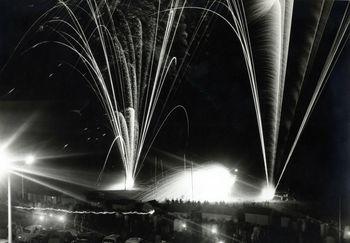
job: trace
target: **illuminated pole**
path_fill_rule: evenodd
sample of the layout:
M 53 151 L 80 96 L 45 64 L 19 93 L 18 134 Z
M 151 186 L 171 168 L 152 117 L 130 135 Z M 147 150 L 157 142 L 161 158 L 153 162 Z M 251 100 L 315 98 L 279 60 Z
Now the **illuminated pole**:
M 11 165 L 10 167 L 11 162 L 12 162 L 4 149 L 5 148 L 0 148 L 0 172 L 5 172 L 6 175 L 7 173 L 7 187 L 8 207 L 8 243 L 12 243 L 12 213 L 11 192 Z M 23 161 L 28 165 L 33 163 L 35 159 L 34 156 L 30 155 L 31 156 L 27 156 L 27 158 Z M 23 185 L 23 180 L 22 182 L 22 187 Z M 22 190 L 23 192 L 23 187 Z
M 7 181 L 8 187 L 8 242 L 11 243 L 12 243 L 12 216 L 11 199 L 11 176 L 9 172 L 7 174 L 8 183 Z

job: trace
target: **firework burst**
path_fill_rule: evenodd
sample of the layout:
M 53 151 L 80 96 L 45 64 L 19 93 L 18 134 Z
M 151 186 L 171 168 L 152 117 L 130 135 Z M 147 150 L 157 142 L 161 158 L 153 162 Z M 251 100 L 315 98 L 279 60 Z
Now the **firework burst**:
M 170 87 L 174 85 L 165 85 L 168 73 L 172 66 L 176 64 L 176 57 L 171 56 L 171 50 L 182 14 L 183 6 L 179 0 L 171 1 L 166 10 L 161 10 L 160 1 L 155 12 L 150 13 L 146 21 L 136 14 L 127 14 L 105 1 L 86 0 L 77 6 L 60 0 L 59 7 L 66 17 L 50 19 L 47 23 L 62 38 L 53 42 L 69 49 L 76 54 L 85 67 L 86 73 L 73 66 L 88 82 L 104 108 L 114 135 L 114 139 L 110 147 L 99 177 L 100 180 L 113 146 L 117 147 L 125 169 L 125 189 L 133 189 L 135 179 L 142 160 L 142 153 L 145 146 L 152 146 L 146 142 L 154 140 L 148 137 L 148 132 L 162 92 L 172 92 L 163 87 Z M 82 15 L 89 20 L 81 21 Z

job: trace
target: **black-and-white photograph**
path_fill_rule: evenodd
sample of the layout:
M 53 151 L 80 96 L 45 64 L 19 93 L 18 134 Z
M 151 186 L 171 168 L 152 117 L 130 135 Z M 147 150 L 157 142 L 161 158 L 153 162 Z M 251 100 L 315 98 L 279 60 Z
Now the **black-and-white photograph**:
M 0 243 L 345 243 L 350 241 L 350 2 L 346 0 L 0 0 Z

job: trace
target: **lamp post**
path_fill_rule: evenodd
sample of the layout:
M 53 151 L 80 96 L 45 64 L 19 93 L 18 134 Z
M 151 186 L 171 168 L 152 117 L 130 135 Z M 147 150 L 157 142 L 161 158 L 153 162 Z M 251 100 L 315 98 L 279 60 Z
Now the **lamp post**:
M 12 243 L 12 221 L 11 202 L 11 179 L 9 171 L 10 165 L 10 161 L 9 157 L 6 152 L 1 149 L 0 152 L 0 171 L 5 174 L 2 174 L 7 176 L 7 186 L 8 210 L 8 242 L 11 243 Z
M 11 243 L 12 243 L 12 219 L 11 196 L 11 177 L 10 173 L 7 173 L 7 177 L 8 191 L 8 242 Z
M 2 172 L 6 174 L 7 178 L 7 183 L 8 213 L 8 243 L 12 243 L 12 212 L 11 191 L 11 166 L 14 161 L 12 161 L 4 149 L 0 149 L 0 172 Z M 25 164 L 32 164 L 35 160 L 33 156 L 30 155 L 24 160 Z M 22 190 L 23 192 L 23 187 Z

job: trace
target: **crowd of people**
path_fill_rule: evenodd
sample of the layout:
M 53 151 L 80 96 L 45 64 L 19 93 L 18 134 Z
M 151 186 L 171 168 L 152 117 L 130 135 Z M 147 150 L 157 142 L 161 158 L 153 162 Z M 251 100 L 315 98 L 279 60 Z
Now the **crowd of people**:
M 244 207 L 252 207 L 258 210 L 266 209 L 267 206 L 263 204 L 239 205 L 239 210 L 235 210 L 236 205 L 221 203 L 215 204 L 194 202 L 168 201 L 161 204 L 153 202 L 152 205 L 155 209 L 155 214 L 129 214 L 125 215 L 121 213 L 114 215 L 81 215 L 73 217 L 74 227 L 81 231 L 92 228 L 105 234 L 114 233 L 120 234 L 123 239 L 133 236 L 137 236 L 152 242 L 179 242 L 183 243 L 192 242 L 223 242 L 227 243 L 231 242 L 254 243 L 279 243 L 284 242 L 289 243 L 308 243 L 335 242 L 338 237 L 337 225 L 332 222 L 325 223 L 308 217 L 281 217 L 268 215 L 269 221 L 265 224 L 259 224 L 256 222 L 249 222 L 244 216 Z M 219 217 L 224 213 L 230 212 L 230 217 Z M 203 212 L 210 212 L 211 217 L 217 215 L 218 217 L 210 218 Z M 231 212 L 238 212 L 234 214 Z
M 66 219 L 63 228 L 74 230 L 77 234 L 92 233 L 99 239 L 111 234 L 119 235 L 122 242 L 131 237 L 139 237 L 148 242 L 159 242 L 188 243 L 192 242 L 213 243 L 232 243 L 236 242 L 249 243 L 336 243 L 339 235 L 337 225 L 333 222 L 322 222 L 307 216 L 279 214 L 273 211 L 268 204 L 250 203 L 235 204 L 199 202 L 184 202 L 180 200 L 159 203 L 154 201 L 144 204 L 136 202 L 119 208 L 131 208 L 131 213 L 125 213 L 125 210 L 115 210 L 115 204 L 103 204 L 95 205 L 79 203 L 62 205 L 30 204 L 26 206 L 42 207 L 63 208 L 72 212 L 79 212 L 86 211 L 86 213 L 66 213 Z M 18 213 L 14 213 L 14 222 L 22 225 L 29 224 L 31 214 L 27 212 L 27 223 Z M 259 217 L 269 220 L 259 222 Z M 104 214 L 103 211 L 112 213 L 114 209 L 115 213 Z M 247 217 L 248 212 L 254 219 Z M 150 208 L 155 209 L 151 213 Z M 253 212 L 249 211 L 254 208 Z

